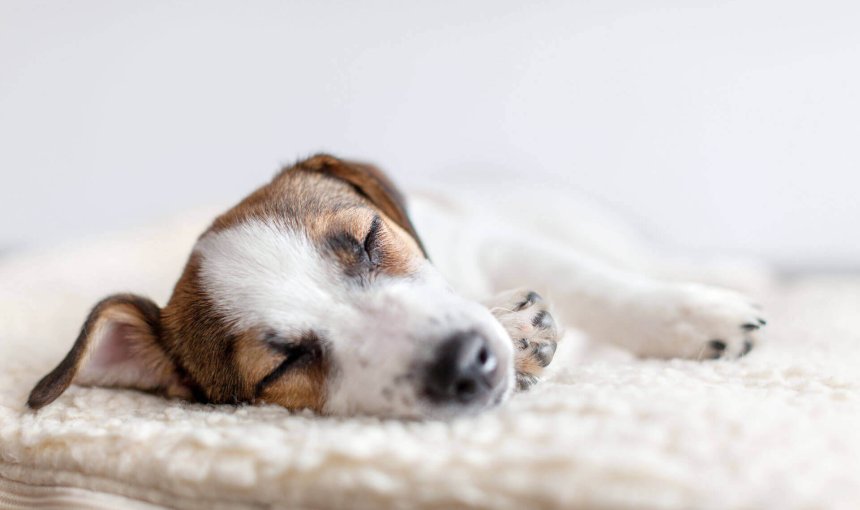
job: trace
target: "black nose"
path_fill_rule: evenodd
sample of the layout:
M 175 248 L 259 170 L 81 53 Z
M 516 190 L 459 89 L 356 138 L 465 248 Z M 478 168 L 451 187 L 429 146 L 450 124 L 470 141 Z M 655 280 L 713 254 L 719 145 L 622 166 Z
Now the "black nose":
M 469 403 L 487 395 L 495 384 L 498 362 L 485 337 L 473 332 L 457 333 L 442 343 L 438 350 L 435 358 L 428 367 L 425 386 L 428 397 L 435 402 L 450 402 Z

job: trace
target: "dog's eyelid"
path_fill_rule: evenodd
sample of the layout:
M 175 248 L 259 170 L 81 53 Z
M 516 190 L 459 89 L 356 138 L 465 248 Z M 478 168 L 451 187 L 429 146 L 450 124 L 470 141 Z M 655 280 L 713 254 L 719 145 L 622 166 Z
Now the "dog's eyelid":
M 294 340 L 286 339 L 274 332 L 267 332 L 263 339 L 270 349 L 284 356 L 283 360 L 267 375 L 257 383 L 256 394 L 258 395 L 267 387 L 276 381 L 292 368 L 304 365 L 323 353 L 316 334 L 310 333 Z
M 375 215 L 371 223 L 367 233 L 365 237 L 365 246 L 370 242 L 371 243 L 377 239 L 382 226 L 382 220 L 379 215 Z
M 269 349 L 279 354 L 288 355 L 293 354 L 297 351 L 306 349 L 307 346 L 304 338 L 290 339 L 282 336 L 274 332 L 265 333 L 263 340 Z
M 366 233 L 363 238 L 359 238 L 347 231 L 338 231 L 330 235 L 327 240 L 327 245 L 343 265 L 346 272 L 349 276 L 366 276 L 368 272 L 373 272 L 381 265 L 383 257 L 382 242 L 382 233 L 385 225 L 380 215 L 375 215 Z
M 329 236 L 327 241 L 328 247 L 337 252 L 347 252 L 345 253 L 359 252 L 363 251 L 364 247 L 362 242 L 357 239 L 351 234 L 345 231 L 343 232 L 339 232 Z
M 383 224 L 381 217 L 377 214 L 372 221 L 369 229 L 363 244 L 364 249 L 372 266 L 379 266 L 381 255 L 379 245 L 380 234 Z

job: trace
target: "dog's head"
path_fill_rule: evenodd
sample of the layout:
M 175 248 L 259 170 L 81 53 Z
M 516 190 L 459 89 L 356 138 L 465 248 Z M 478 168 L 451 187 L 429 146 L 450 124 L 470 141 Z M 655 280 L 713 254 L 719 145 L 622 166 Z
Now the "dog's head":
M 512 348 L 506 332 L 485 308 L 454 293 L 430 263 L 395 187 L 374 167 L 319 155 L 285 170 L 215 221 L 199 239 L 166 307 L 161 310 L 153 301 L 133 295 L 110 296 L 94 306 L 68 356 L 33 389 L 27 404 L 36 409 L 53 401 L 71 384 L 134 388 L 201 402 L 222 403 L 275 403 L 291 409 L 308 408 L 327 414 L 369 414 L 406 417 L 447 416 L 483 409 L 501 401 L 510 391 L 513 379 Z

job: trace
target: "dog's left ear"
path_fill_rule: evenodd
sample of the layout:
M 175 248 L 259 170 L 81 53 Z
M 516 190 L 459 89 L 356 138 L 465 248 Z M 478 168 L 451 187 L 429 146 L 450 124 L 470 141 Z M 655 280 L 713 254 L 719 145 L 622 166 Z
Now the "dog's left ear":
M 38 409 L 54 401 L 73 383 L 88 386 L 100 386 L 130 388 L 160 393 L 170 397 L 191 398 L 192 391 L 161 344 L 161 324 L 159 307 L 149 299 L 130 294 L 121 294 L 108 297 L 96 304 L 88 316 L 74 345 L 60 364 L 38 382 L 31 392 L 27 403 L 30 408 Z
M 404 196 L 383 171 L 370 164 L 342 160 L 328 155 L 318 155 L 298 164 L 300 168 L 324 173 L 348 182 L 361 194 L 367 198 L 387 216 L 414 238 L 426 258 L 427 253 L 407 213 Z

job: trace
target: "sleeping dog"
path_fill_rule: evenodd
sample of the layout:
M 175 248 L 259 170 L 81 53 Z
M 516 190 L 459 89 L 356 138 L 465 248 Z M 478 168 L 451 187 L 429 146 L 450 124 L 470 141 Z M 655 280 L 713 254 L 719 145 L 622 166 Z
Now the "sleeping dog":
M 447 417 L 478 411 L 501 403 L 516 389 L 525 390 L 537 381 L 554 356 L 560 333 L 546 300 L 532 290 L 509 290 L 481 303 L 455 293 L 432 262 L 407 212 L 402 195 L 382 172 L 369 165 L 319 155 L 291 166 L 221 216 L 200 236 L 165 308 L 132 293 L 109 296 L 94 306 L 68 355 L 33 388 L 27 404 L 35 410 L 56 400 L 71 384 L 131 388 L 193 401 L 217 404 L 266 403 L 336 415 L 365 414 L 402 417 Z M 664 282 L 618 270 L 574 253 L 550 239 L 518 242 L 516 236 L 477 232 L 492 248 L 474 263 L 495 277 L 489 288 L 530 278 L 543 294 L 557 299 L 552 312 L 591 337 L 623 346 L 642 356 L 698 358 L 741 357 L 753 347 L 755 332 L 764 325 L 755 306 L 738 293 L 710 287 Z M 456 237 L 447 250 L 457 256 Z

